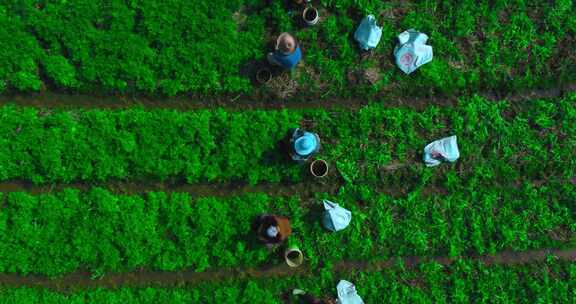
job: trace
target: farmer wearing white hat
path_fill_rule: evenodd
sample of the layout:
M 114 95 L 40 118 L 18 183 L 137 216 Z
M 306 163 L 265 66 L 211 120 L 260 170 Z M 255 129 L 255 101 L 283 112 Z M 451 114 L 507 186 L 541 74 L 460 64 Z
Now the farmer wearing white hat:
M 330 298 L 331 297 L 318 298 L 307 292 L 303 290 L 299 289 L 294 289 L 292 292 L 293 297 L 291 298 L 297 297 L 298 300 L 301 300 L 297 303 L 306 304 L 337 304 L 336 299 Z
M 258 218 L 256 222 L 257 231 L 258 237 L 263 243 L 270 247 L 280 243 L 287 239 L 292 232 L 291 226 L 288 218 L 282 216 L 268 215 L 263 215 Z
M 290 34 L 285 32 L 281 34 L 277 39 L 275 50 L 274 52 L 268 54 L 267 59 L 269 62 L 271 64 L 279 66 L 287 70 L 294 68 L 302 58 L 302 55 L 300 47 L 295 38 L 295 37 Z
M 319 151 L 320 147 L 320 139 L 317 134 L 301 130 L 302 129 L 297 128 L 293 133 L 291 140 L 290 139 L 291 155 L 292 159 L 296 161 L 303 162 L 307 160 Z

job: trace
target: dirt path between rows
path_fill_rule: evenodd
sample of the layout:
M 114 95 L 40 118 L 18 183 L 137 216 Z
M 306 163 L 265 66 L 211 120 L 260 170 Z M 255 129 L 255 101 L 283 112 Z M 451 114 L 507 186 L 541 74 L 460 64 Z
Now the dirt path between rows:
M 80 182 L 64 184 L 35 185 L 26 181 L 10 181 L 0 182 L 0 193 L 23 192 L 35 195 L 61 192 L 65 189 L 74 189 L 86 192 L 96 187 L 102 188 L 116 194 L 125 195 L 139 195 L 150 192 L 168 192 L 187 193 L 194 197 L 230 197 L 253 193 L 261 193 L 276 197 L 284 196 L 288 197 L 297 195 L 303 198 L 313 198 L 318 193 L 336 194 L 345 183 L 340 177 L 334 177 L 327 180 L 307 180 L 296 183 L 261 183 L 253 185 L 242 182 L 220 183 L 198 183 L 194 184 L 161 182 L 121 182 L 115 181 L 100 183 L 84 183 Z M 362 183 L 370 186 L 378 192 L 394 197 L 401 197 L 412 191 L 411 185 L 405 184 L 393 186 L 384 184 Z M 447 190 L 441 183 L 436 184 L 428 184 L 425 188 L 423 195 L 447 195 Z M 555 182 L 576 184 L 576 177 L 568 180 L 563 179 L 547 180 L 535 180 L 531 182 L 536 188 Z M 515 186 L 519 186 L 523 183 L 517 182 Z
M 314 275 L 313 269 L 307 265 L 299 268 L 291 268 L 283 264 L 261 268 L 235 269 L 201 272 L 184 271 L 168 272 L 147 271 L 143 270 L 127 273 L 109 274 L 97 279 L 92 279 L 89 272 L 76 272 L 60 278 L 52 279 L 36 275 L 23 276 L 15 274 L 0 274 L 0 285 L 15 287 L 40 287 L 63 291 L 82 288 L 114 288 L 127 286 L 132 287 L 165 287 L 180 286 L 184 284 L 196 284 L 204 282 L 212 282 L 230 279 L 244 279 L 248 278 L 261 279 L 277 277 Z M 542 249 L 522 252 L 504 252 L 496 254 L 469 258 L 490 265 L 517 265 L 542 261 L 551 256 L 563 261 L 576 262 L 576 249 Z M 453 264 L 458 259 L 446 257 L 427 258 L 415 257 L 405 257 L 373 262 L 342 261 L 334 264 L 334 271 L 342 273 L 353 271 L 373 272 L 393 267 L 401 262 L 411 269 L 425 262 L 435 262 L 447 266 Z
M 120 109 L 132 107 L 142 107 L 148 109 L 173 109 L 183 111 L 199 109 L 207 109 L 219 107 L 232 110 L 269 109 L 305 109 L 328 108 L 341 108 L 354 109 L 369 103 L 365 98 L 353 99 L 308 99 L 304 96 L 286 100 L 265 99 L 242 95 L 223 97 L 176 97 L 172 98 L 136 96 L 110 96 L 82 95 L 46 92 L 44 93 L 4 95 L 0 96 L 0 105 L 13 104 L 41 108 L 51 108 L 74 109 L 80 108 L 89 109 L 99 108 L 104 109 Z M 560 97 L 566 93 L 576 91 L 576 82 L 555 88 L 543 90 L 528 90 L 523 92 L 508 94 L 497 92 L 480 92 L 476 94 L 491 100 L 507 100 L 513 102 L 535 99 Z M 402 106 L 418 109 L 423 109 L 431 105 L 448 106 L 456 105 L 458 98 L 443 96 L 415 97 L 391 96 L 380 96 L 376 100 L 385 100 L 384 105 L 392 107 Z
M 95 187 L 103 188 L 117 194 L 136 195 L 149 192 L 175 192 L 188 193 L 195 197 L 229 197 L 252 193 L 263 193 L 273 196 L 291 196 L 295 195 L 310 196 L 320 192 L 335 193 L 343 184 L 339 182 L 330 183 L 318 182 L 282 183 L 260 183 L 256 185 L 251 185 L 239 182 L 235 183 L 202 183 L 196 184 L 176 183 L 128 182 L 84 183 L 38 185 L 34 185 L 25 181 L 9 181 L 7 182 L 0 182 L 0 192 L 24 192 L 33 194 L 54 193 L 60 192 L 65 189 L 76 189 L 85 192 Z
M 317 193 L 328 193 L 335 194 L 346 183 L 336 169 L 329 171 L 325 178 L 314 178 L 309 173 L 299 182 L 263 182 L 253 185 L 243 181 L 223 182 L 202 182 L 190 184 L 183 180 L 170 179 L 164 182 L 156 181 L 118 181 L 57 183 L 37 185 L 25 180 L 11 180 L 0 182 L 0 192 L 24 192 L 34 194 L 51 193 L 60 192 L 65 189 L 76 189 L 82 191 L 88 191 L 92 188 L 97 187 L 103 188 L 118 194 L 138 195 L 143 193 L 156 191 L 167 192 L 179 192 L 188 193 L 194 197 L 204 197 L 208 196 L 219 197 L 230 197 L 250 193 L 263 193 L 273 196 L 291 196 L 298 195 L 302 197 L 313 197 Z M 381 171 L 391 175 L 396 171 L 412 165 L 421 166 L 421 164 L 410 162 L 393 162 L 389 165 L 381 167 Z M 406 187 L 391 187 L 387 185 L 373 185 L 379 192 L 391 195 L 403 195 L 406 191 Z

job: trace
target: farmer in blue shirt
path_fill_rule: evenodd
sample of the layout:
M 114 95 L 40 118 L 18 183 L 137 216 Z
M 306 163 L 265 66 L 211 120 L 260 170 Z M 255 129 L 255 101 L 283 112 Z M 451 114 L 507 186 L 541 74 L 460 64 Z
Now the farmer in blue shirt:
M 269 53 L 267 57 L 268 60 L 271 64 L 280 66 L 285 69 L 289 70 L 296 66 L 302 57 L 301 49 L 296 40 L 291 34 L 287 33 L 281 33 L 277 40 L 276 49 L 273 53 Z
M 292 136 L 290 140 L 291 158 L 295 161 L 302 163 L 306 161 L 316 154 L 320 149 L 320 140 L 319 136 L 315 133 L 308 132 L 298 128 L 293 131 Z

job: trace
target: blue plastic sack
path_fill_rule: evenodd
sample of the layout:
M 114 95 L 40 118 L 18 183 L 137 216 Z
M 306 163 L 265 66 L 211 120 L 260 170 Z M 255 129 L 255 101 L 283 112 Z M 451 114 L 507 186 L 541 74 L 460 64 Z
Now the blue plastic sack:
M 338 283 L 337 288 L 338 299 L 337 304 L 364 304 L 364 302 L 360 296 L 359 296 L 353 283 L 345 280 L 342 280 Z
M 439 165 L 443 161 L 455 162 L 460 156 L 459 151 L 457 144 L 457 140 L 456 136 L 450 136 L 433 142 L 427 145 L 424 149 L 424 161 L 427 167 L 431 167 Z
M 375 17 L 373 15 L 369 15 L 364 18 L 355 32 L 354 37 L 359 43 L 362 49 L 367 50 L 374 48 L 378 45 L 382 35 L 382 28 L 377 26 Z
M 426 44 L 428 36 L 413 29 L 409 29 L 398 36 L 399 43 L 395 48 L 394 53 L 396 64 L 404 73 L 409 74 L 428 62 L 432 61 L 433 55 L 432 47 Z
M 334 232 L 339 231 L 345 229 L 349 225 L 351 221 L 352 213 L 348 210 L 341 207 L 337 204 L 327 200 L 323 200 L 325 211 L 322 221 L 325 228 L 329 230 Z

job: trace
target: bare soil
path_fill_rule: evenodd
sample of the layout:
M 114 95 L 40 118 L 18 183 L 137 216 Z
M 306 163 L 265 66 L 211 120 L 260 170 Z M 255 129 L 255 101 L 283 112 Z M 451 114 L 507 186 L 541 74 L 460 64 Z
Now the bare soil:
M 58 278 L 50 278 L 42 276 L 32 275 L 24 276 L 16 274 L 0 273 L 0 285 L 18 287 L 40 287 L 63 291 L 74 289 L 99 288 L 115 288 L 127 286 L 134 287 L 144 287 L 159 286 L 166 287 L 197 284 L 204 282 L 216 282 L 225 280 L 251 278 L 260 279 L 291 276 L 313 275 L 315 271 L 309 265 L 296 268 L 291 268 L 284 264 L 261 267 L 262 268 L 229 269 L 201 272 L 184 271 L 168 272 L 151 271 L 143 270 L 126 273 L 111 273 L 99 278 L 92 278 L 89 272 L 77 272 Z M 568 249 L 544 249 L 519 252 L 506 251 L 496 254 L 468 258 L 489 265 L 518 265 L 543 261 L 551 257 L 559 260 L 572 262 L 576 261 L 576 248 Z M 371 262 L 343 261 L 334 264 L 334 272 L 347 273 L 352 271 L 375 272 L 403 263 L 407 268 L 413 268 L 424 262 L 435 262 L 447 266 L 453 264 L 459 258 L 441 257 L 428 258 L 420 257 L 399 257 L 386 260 Z
M 201 183 L 197 184 L 175 183 L 177 184 L 159 182 L 155 183 L 139 182 L 110 182 L 98 184 L 84 183 L 59 184 L 43 185 L 34 185 L 28 182 L 22 181 L 9 181 L 0 183 L 0 192 L 24 192 L 35 194 L 59 192 L 66 188 L 77 189 L 83 191 L 87 191 L 94 187 L 101 187 L 119 194 L 138 194 L 155 191 L 189 193 L 195 197 L 213 196 L 214 197 L 227 197 L 236 196 L 249 193 L 264 193 L 274 196 L 291 196 L 295 195 L 308 196 L 312 197 L 315 193 L 322 192 L 335 193 L 342 184 L 336 183 L 332 184 L 328 183 L 311 182 L 293 183 L 262 183 L 255 185 L 251 185 L 239 182 L 233 183 Z
M 154 97 L 119 95 L 83 95 L 45 92 L 32 94 L 16 94 L 0 96 L 0 105 L 13 104 L 41 108 L 79 109 L 121 109 L 135 107 L 141 107 L 147 109 L 173 109 L 183 111 L 202 109 L 223 108 L 232 110 L 269 109 L 300 109 L 337 108 L 354 109 L 367 105 L 370 101 L 363 99 L 318 99 L 299 95 L 289 98 L 282 97 L 292 96 L 294 92 L 286 91 L 279 95 L 277 99 L 271 99 L 264 96 L 245 96 L 241 95 L 213 97 L 203 97 L 199 98 L 190 96 L 172 97 Z M 563 86 L 544 90 L 528 90 L 520 93 L 508 94 L 504 92 L 481 92 L 477 94 L 491 100 L 507 100 L 511 102 L 520 102 L 526 100 L 545 98 L 554 98 L 576 90 L 576 83 L 571 83 Z M 459 98 L 446 96 L 409 97 L 384 94 L 375 100 L 385 100 L 384 105 L 392 107 L 402 106 L 418 109 L 423 109 L 431 105 L 446 106 L 455 106 Z
M 262 193 L 277 197 L 299 196 L 303 198 L 314 198 L 316 193 L 336 194 L 345 183 L 335 168 L 331 168 L 325 178 L 306 177 L 302 182 L 295 183 L 283 182 L 278 183 L 266 182 L 253 185 L 243 182 L 215 183 L 202 183 L 188 184 L 183 181 L 150 182 L 136 181 L 131 182 L 119 181 L 111 181 L 100 183 L 95 182 L 91 183 L 82 182 L 36 185 L 27 181 L 15 180 L 0 182 L 0 192 L 24 192 L 32 194 L 54 193 L 63 191 L 65 189 L 77 189 L 81 191 L 88 191 L 95 187 L 103 188 L 117 194 L 137 195 L 148 192 L 171 192 L 188 193 L 193 197 L 231 197 L 251 193 Z M 401 197 L 412 191 L 409 183 L 390 185 L 381 183 L 365 182 L 378 192 L 394 197 Z M 380 176 L 383 177 L 394 174 L 403 174 L 395 171 L 401 171 L 410 166 L 420 166 L 421 164 L 406 162 L 408 163 L 393 162 L 389 165 L 381 168 Z M 423 191 L 423 195 L 447 195 L 448 191 L 443 185 L 432 182 L 428 184 Z M 569 179 L 534 180 L 530 182 L 536 187 L 541 187 L 553 182 L 570 183 L 576 184 L 576 177 Z M 517 187 L 522 185 L 521 181 L 517 181 Z M 448 170 L 443 167 L 439 170 Z

